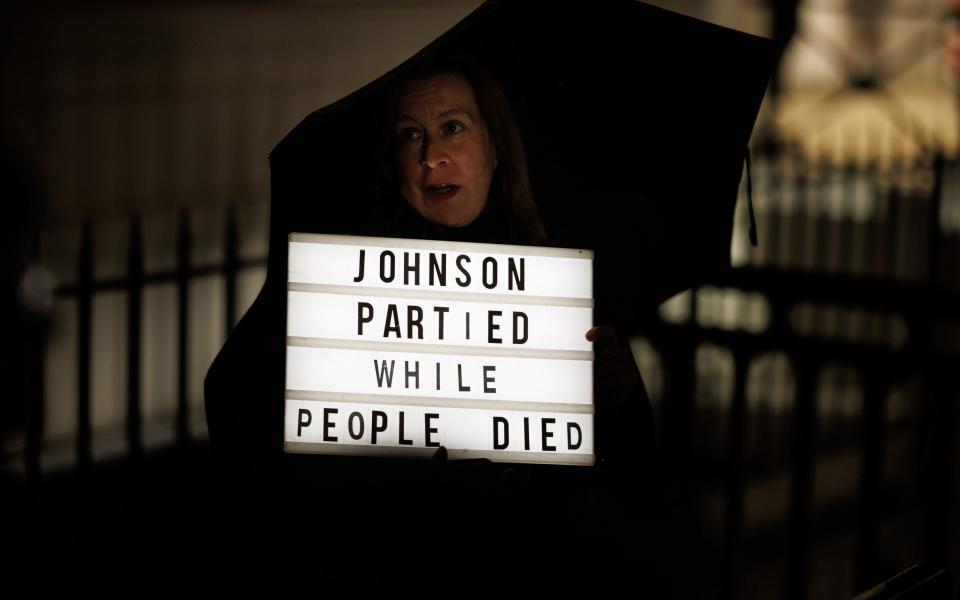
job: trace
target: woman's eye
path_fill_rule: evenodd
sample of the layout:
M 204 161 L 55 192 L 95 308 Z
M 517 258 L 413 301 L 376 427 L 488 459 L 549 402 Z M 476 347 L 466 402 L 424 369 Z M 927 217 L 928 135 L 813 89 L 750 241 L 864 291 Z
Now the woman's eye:
M 457 133 L 463 130 L 464 128 L 463 124 L 457 121 L 452 121 L 444 124 L 443 128 L 446 133 L 450 134 Z
M 420 130 L 410 127 L 412 128 L 406 128 L 400 131 L 399 135 L 401 142 L 411 142 L 419 140 L 422 136 Z

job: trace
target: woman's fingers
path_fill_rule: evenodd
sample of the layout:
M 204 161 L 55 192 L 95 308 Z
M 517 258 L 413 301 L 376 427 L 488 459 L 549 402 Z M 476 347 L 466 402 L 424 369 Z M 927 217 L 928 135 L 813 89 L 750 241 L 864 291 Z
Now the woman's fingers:
M 621 345 L 615 330 L 611 325 L 597 325 L 586 332 L 586 339 L 594 343 L 595 353 L 596 379 L 599 395 L 619 401 L 625 397 L 640 380 L 636 364 L 629 349 Z
M 615 329 L 610 325 L 600 325 L 590 328 L 586 333 L 586 339 L 591 342 L 608 343 L 617 343 L 617 335 Z

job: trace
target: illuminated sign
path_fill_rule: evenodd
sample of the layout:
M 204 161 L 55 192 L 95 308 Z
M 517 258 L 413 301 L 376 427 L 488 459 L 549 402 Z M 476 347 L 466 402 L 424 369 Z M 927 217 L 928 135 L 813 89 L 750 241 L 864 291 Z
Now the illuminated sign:
M 284 445 L 286 452 L 394 456 L 431 456 L 441 444 L 451 458 L 487 458 L 493 461 L 590 465 L 594 462 L 592 345 L 583 336 L 592 325 L 592 253 L 585 250 L 292 233 L 289 237 Z

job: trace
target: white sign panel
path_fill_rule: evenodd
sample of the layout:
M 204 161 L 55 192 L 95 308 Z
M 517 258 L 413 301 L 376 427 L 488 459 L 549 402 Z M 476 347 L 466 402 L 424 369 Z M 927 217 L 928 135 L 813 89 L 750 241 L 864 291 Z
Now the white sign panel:
M 592 324 L 592 252 L 584 250 L 293 233 L 289 237 L 286 379 L 284 440 L 286 452 L 397 456 L 429 456 L 444 445 L 450 458 L 487 458 L 493 461 L 590 465 L 594 462 L 592 345 L 583 337 Z

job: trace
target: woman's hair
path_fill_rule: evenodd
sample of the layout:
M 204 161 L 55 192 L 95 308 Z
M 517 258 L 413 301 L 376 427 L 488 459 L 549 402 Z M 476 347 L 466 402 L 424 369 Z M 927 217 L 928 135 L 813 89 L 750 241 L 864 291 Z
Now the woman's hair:
M 392 85 L 388 93 L 386 145 L 384 143 L 381 175 L 393 190 L 399 190 L 396 159 L 396 137 L 393 133 L 400 97 L 406 84 L 438 75 L 453 74 L 463 76 L 471 87 L 497 157 L 497 166 L 493 174 L 486 210 L 502 216 L 507 221 L 503 224 L 512 240 L 520 243 L 541 244 L 546 243 L 547 235 L 537 208 L 529 178 L 524 150 L 518 126 L 511 107 L 500 85 L 486 71 L 470 66 L 431 65 L 417 69 Z

